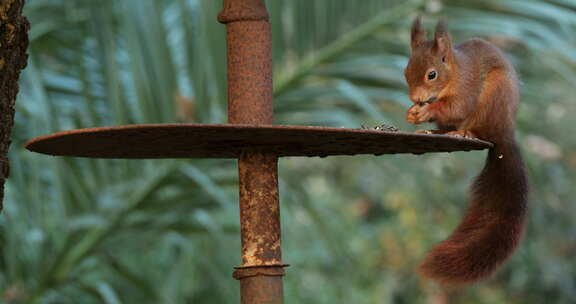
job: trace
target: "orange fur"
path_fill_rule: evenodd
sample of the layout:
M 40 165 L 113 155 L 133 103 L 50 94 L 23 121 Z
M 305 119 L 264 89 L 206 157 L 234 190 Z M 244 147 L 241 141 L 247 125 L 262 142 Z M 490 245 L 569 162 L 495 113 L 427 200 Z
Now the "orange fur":
M 412 29 L 412 55 L 405 71 L 410 97 L 415 104 L 408 110 L 407 119 L 410 123 L 436 122 L 439 128 L 450 135 L 473 136 L 492 142 L 495 146 L 489 151 L 484 169 L 473 183 L 471 190 L 471 202 L 462 221 L 450 236 L 432 249 L 420 268 L 420 273 L 439 282 L 454 285 L 466 284 L 488 277 L 514 252 L 523 234 L 526 215 L 528 186 L 524 163 L 514 139 L 515 116 L 519 98 L 518 80 L 512 66 L 498 48 L 486 41 L 476 38 L 464 41 L 454 47 L 444 25 L 440 23 L 437 27 L 434 39 L 428 41 L 418 18 Z M 433 69 L 436 73 L 434 79 L 428 79 L 428 74 Z

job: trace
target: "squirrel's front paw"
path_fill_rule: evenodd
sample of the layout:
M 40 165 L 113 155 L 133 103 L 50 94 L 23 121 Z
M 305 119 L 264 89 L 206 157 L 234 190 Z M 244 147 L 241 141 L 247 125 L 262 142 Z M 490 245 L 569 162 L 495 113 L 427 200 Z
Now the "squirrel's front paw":
M 423 105 L 415 104 L 409 108 L 407 114 L 407 119 L 406 117 L 407 122 L 415 124 L 420 124 L 426 122 L 430 122 L 432 119 L 428 104 Z

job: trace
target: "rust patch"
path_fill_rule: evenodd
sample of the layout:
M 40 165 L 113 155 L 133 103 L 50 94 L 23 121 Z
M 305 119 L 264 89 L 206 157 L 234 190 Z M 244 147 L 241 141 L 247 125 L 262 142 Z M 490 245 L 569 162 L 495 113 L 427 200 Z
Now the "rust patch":
M 241 300 L 241 304 L 279 304 L 283 303 L 282 293 L 283 295 L 282 275 L 267 275 L 261 272 L 257 272 L 256 275 L 243 277 L 240 278 Z
M 242 266 L 256 266 L 281 264 L 280 227 L 280 218 L 277 167 L 277 156 L 258 153 L 250 153 L 240 157 L 238 164 L 239 168 L 240 192 L 240 215 L 242 239 Z
M 267 21 L 241 21 L 227 24 L 228 49 L 227 47 L 228 69 L 228 122 L 235 124 L 272 124 L 273 111 L 272 102 L 272 90 L 273 86 L 272 79 L 271 28 Z
M 265 4 L 262 0 L 244 0 L 240 1 L 234 0 L 224 0 L 223 8 L 221 12 L 218 17 L 218 21 L 225 24 L 237 21 L 267 21 L 269 17 Z

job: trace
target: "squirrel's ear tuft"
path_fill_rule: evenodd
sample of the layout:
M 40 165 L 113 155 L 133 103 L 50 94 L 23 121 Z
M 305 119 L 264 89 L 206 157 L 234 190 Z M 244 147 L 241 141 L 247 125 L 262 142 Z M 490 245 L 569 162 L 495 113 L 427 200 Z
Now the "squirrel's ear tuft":
M 441 52 L 443 53 L 451 51 L 452 46 L 451 43 L 451 39 L 447 29 L 446 23 L 442 20 L 440 21 L 439 21 L 436 27 L 435 35 L 434 40 L 434 50 L 437 52 Z
M 421 16 L 417 16 L 412 25 L 411 32 L 411 48 L 414 49 L 419 45 L 424 42 L 426 41 L 427 35 L 426 31 L 422 28 L 422 25 Z

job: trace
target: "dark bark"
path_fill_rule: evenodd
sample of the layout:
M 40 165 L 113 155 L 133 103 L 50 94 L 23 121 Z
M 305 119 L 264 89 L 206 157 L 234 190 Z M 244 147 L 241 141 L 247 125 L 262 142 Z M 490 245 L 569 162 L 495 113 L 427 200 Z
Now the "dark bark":
M 4 196 L 4 183 L 9 174 L 9 164 L 7 155 L 11 140 L 11 132 L 14 121 L 14 107 L 17 94 L 19 89 L 18 82 L 21 70 L 25 68 L 27 61 L 28 34 L 29 24 L 26 18 L 22 16 L 22 10 L 25 0 L 0 0 L 0 212 L 2 209 L 2 204 Z

